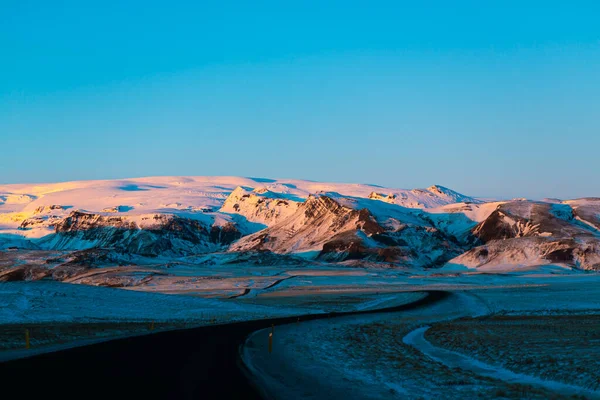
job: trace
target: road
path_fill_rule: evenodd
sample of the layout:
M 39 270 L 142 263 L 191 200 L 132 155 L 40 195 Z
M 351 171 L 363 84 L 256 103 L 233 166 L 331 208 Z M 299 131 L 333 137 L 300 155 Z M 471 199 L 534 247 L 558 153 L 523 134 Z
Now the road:
M 19 393 L 19 399 L 54 398 L 67 399 L 110 398 L 155 399 L 261 399 L 259 392 L 245 376 L 245 369 L 239 355 L 239 347 L 252 332 L 274 325 L 296 322 L 299 316 L 290 317 L 219 325 L 156 333 L 143 336 L 126 338 L 0 363 L 0 383 L 4 393 Z M 443 291 L 428 291 L 425 297 L 409 304 L 377 310 L 311 315 L 300 316 L 301 321 L 340 316 L 408 310 L 426 306 L 446 298 L 449 294 Z

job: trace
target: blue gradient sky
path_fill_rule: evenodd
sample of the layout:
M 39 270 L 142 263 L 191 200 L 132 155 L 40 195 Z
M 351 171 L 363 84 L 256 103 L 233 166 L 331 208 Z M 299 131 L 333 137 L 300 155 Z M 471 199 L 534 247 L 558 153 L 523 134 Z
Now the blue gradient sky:
M 471 195 L 513 197 L 561 197 L 600 196 L 600 6 L 597 2 L 533 1 L 464 2 L 240 1 L 191 2 L 178 5 L 173 2 L 129 1 L 127 5 L 73 1 L 8 1 L 0 5 L 0 183 L 35 182 L 165 175 L 236 175 L 368 183 L 407 188 L 441 184 Z

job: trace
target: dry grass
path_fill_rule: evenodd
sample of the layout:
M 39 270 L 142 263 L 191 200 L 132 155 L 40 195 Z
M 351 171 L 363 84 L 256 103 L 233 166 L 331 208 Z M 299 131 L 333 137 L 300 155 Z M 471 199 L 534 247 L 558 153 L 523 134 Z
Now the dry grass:
M 423 321 L 421 317 L 406 317 L 401 319 L 393 319 L 385 322 L 354 325 L 329 331 L 321 332 L 323 342 L 338 341 L 343 343 L 344 351 L 345 369 L 365 371 L 385 382 L 391 382 L 407 390 L 411 398 L 430 398 L 438 396 L 445 398 L 487 398 L 532 399 L 564 398 L 541 388 L 528 385 L 507 383 L 502 381 L 477 375 L 460 369 L 452 369 L 432 360 L 413 347 L 403 343 L 401 339 Z
M 25 329 L 29 331 L 31 348 L 38 348 L 51 345 L 63 344 L 80 340 L 107 338 L 170 329 L 191 327 L 191 325 L 183 322 L 178 323 L 156 322 L 153 327 L 151 322 L 104 322 L 100 323 L 64 323 L 42 324 L 12 324 L 0 325 L 0 351 L 14 349 L 25 348 Z
M 426 339 L 436 345 L 467 354 L 490 364 L 501 365 L 509 370 L 576 385 L 595 390 L 600 389 L 600 315 L 579 315 L 554 316 L 496 316 L 484 318 L 467 318 L 447 323 L 437 324 L 426 332 Z

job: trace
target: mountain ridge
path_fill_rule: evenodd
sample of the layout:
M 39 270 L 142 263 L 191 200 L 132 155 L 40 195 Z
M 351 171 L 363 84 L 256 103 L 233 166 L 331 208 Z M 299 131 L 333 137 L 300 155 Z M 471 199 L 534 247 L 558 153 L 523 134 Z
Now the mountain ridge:
M 440 185 L 433 185 L 423 189 L 395 189 L 371 185 L 257 178 L 225 177 L 183 177 L 179 176 L 120 180 L 83 181 L 38 185 L 0 185 L 0 250 L 77 252 L 86 250 L 90 256 L 74 258 L 92 265 L 113 264 L 116 260 L 136 258 L 138 263 L 145 264 L 157 258 L 167 263 L 184 257 L 209 255 L 213 258 L 243 259 L 264 259 L 273 264 L 278 257 L 287 264 L 296 257 L 299 262 L 339 263 L 350 260 L 395 268 L 435 268 L 460 266 L 467 269 L 491 269 L 504 265 L 528 268 L 533 265 L 558 264 L 581 270 L 600 270 L 600 199 L 592 197 L 572 200 L 551 199 L 539 201 L 521 199 L 502 201 L 487 201 L 462 194 Z M 12 272 L 6 276 L 42 276 L 38 268 L 29 273 Z M 96 250 L 109 251 L 110 256 Z

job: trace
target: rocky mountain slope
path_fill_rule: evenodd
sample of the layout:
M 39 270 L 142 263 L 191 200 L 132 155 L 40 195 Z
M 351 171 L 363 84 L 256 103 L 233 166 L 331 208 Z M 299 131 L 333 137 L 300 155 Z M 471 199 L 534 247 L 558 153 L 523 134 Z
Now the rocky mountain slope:
M 455 237 L 437 228 L 418 213 L 411 212 L 398 208 L 393 218 L 386 215 L 385 210 L 391 207 L 383 207 L 376 201 L 362 201 L 357 204 L 351 199 L 330 196 L 322 194 L 309 197 L 305 202 L 300 205 L 295 213 L 265 229 L 241 239 L 233 244 L 229 250 L 238 252 L 253 251 L 269 251 L 281 254 L 299 254 L 323 260 L 340 261 L 351 259 L 362 259 L 408 266 L 430 267 L 438 266 L 460 252 L 460 245 Z
M 551 264 L 586 270 L 600 270 L 600 198 L 534 201 L 522 200 L 485 202 L 436 185 L 425 189 L 388 189 L 371 185 L 320 183 L 311 181 L 224 177 L 158 177 L 107 181 L 89 181 L 34 185 L 0 185 L 0 250 L 16 252 L 27 250 L 39 254 L 58 252 L 59 256 L 43 258 L 43 263 L 17 261 L 0 266 L 0 280 L 51 276 L 57 279 L 72 279 L 75 270 L 87 274 L 90 268 L 126 265 L 165 265 L 185 258 L 209 256 L 213 260 L 267 260 L 271 264 L 292 262 L 348 263 L 408 268 L 461 268 L 500 270 L 508 265 L 514 268 Z
M 471 230 L 480 244 L 450 262 L 474 268 L 486 267 L 491 268 L 507 265 L 525 265 L 562 264 L 586 270 L 600 270 L 600 231 L 596 228 L 600 220 L 600 199 L 584 199 L 562 202 L 538 202 L 519 200 L 501 204 L 484 220 Z

